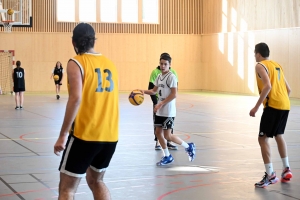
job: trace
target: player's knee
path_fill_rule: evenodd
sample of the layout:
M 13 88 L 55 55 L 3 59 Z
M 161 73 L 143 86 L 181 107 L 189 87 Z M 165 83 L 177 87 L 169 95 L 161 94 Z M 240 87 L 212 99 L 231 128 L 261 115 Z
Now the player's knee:
M 284 140 L 283 135 L 281 134 L 279 134 L 275 136 L 276 143 L 277 142 L 285 141 Z
M 265 135 L 261 137 L 261 136 L 258 137 L 258 141 L 260 145 L 260 146 L 264 146 L 268 141 L 268 139 Z
M 165 132 L 164 135 L 165 139 L 169 141 L 173 140 L 172 139 L 172 136 L 170 132 Z
M 86 175 L 86 179 L 88 184 L 94 184 L 98 182 L 103 182 L 103 178 L 105 173 L 105 171 L 99 172 L 94 171 L 90 168 L 88 168 Z

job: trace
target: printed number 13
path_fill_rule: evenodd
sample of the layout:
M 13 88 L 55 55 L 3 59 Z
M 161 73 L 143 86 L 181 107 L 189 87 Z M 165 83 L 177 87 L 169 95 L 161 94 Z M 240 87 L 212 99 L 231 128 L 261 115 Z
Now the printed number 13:
M 105 91 L 110 92 L 114 89 L 114 83 L 112 79 L 110 78 L 112 78 L 112 74 L 110 70 L 108 69 L 106 69 L 102 72 L 107 73 L 106 81 L 107 79 L 110 83 L 109 87 L 107 87 L 106 86 Z M 103 92 L 102 83 L 102 77 L 100 68 L 96 68 L 95 71 L 98 75 L 98 87 L 97 87 L 95 92 Z

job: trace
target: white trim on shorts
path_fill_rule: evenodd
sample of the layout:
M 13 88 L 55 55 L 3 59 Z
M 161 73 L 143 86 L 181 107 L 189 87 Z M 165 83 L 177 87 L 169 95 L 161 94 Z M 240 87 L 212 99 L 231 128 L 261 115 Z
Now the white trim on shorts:
M 98 169 L 90 165 L 90 168 L 94 171 L 99 173 L 107 171 L 106 170 L 106 168 Z
M 174 127 L 174 122 L 173 117 L 169 117 L 159 116 L 158 117 L 166 118 L 166 120 L 161 124 L 154 124 L 155 127 L 162 127 L 163 130 L 167 130 L 167 126 L 166 123 L 170 121 L 172 122 L 172 127 L 169 129 L 173 129 Z
M 71 137 L 67 148 L 66 151 L 63 162 L 61 167 L 60 172 L 73 177 L 79 177 L 77 178 L 85 177 L 86 175 L 86 173 L 82 174 L 77 174 L 70 172 L 65 169 L 67 160 L 68 160 L 68 156 L 70 151 L 70 149 L 73 143 L 74 139 L 75 138 Z

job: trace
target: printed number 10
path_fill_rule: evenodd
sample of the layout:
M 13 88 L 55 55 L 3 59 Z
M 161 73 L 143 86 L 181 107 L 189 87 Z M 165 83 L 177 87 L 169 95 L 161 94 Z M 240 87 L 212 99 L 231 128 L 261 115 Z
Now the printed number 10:
M 106 86 L 105 91 L 109 92 L 113 91 L 114 87 L 114 83 L 112 79 L 112 74 L 110 70 L 108 69 L 106 69 L 102 72 L 107 73 L 106 80 L 108 80 L 110 83 L 109 87 L 107 87 Z M 97 87 L 95 92 L 103 92 L 102 83 L 102 77 L 100 68 L 96 68 L 95 71 L 98 75 L 98 87 Z

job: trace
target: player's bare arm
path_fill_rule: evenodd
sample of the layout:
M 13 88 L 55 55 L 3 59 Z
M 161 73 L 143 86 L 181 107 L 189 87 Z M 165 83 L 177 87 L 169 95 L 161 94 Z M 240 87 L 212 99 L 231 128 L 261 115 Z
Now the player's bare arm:
M 158 87 L 156 86 L 154 86 L 154 88 L 150 90 L 139 90 L 144 94 L 151 95 L 155 95 L 157 93 Z
M 176 88 L 171 88 L 171 92 L 169 96 L 164 100 L 157 104 L 154 108 L 154 112 L 157 112 L 158 108 L 159 109 L 164 105 L 168 103 L 174 99 L 176 98 L 177 94 L 177 88 L 175 87 Z
M 255 117 L 255 114 L 269 93 L 272 87 L 266 70 L 261 64 L 257 64 L 255 68 L 256 72 L 257 73 L 258 73 L 263 83 L 263 88 L 260 94 L 260 96 L 255 106 L 250 112 L 250 116 Z
M 67 67 L 67 71 L 68 79 L 70 87 L 69 93 L 69 97 L 66 108 L 65 115 L 62 127 L 60 133 L 59 137 L 54 147 L 54 153 L 58 155 L 60 151 L 63 151 L 65 147 L 65 144 L 67 140 L 68 131 L 70 130 L 72 124 L 75 119 L 81 100 L 82 90 L 82 76 L 79 68 L 75 62 L 73 61 L 69 61 Z

